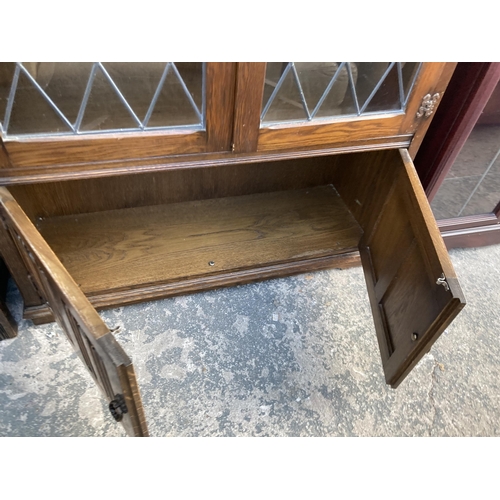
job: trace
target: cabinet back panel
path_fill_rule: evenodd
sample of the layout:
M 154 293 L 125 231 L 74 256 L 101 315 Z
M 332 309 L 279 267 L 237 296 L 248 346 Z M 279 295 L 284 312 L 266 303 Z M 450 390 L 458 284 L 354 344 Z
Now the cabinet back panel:
M 149 206 L 259 193 L 308 188 L 332 183 L 332 173 L 339 156 L 332 156 L 272 162 L 221 166 L 167 171 L 132 175 L 15 186 L 8 187 L 23 209 L 32 220 L 48 217 L 98 212 L 108 210 Z
M 386 150 L 384 151 L 361 153 L 337 156 L 338 160 L 332 170 L 332 182 L 348 208 L 366 233 L 371 233 L 377 220 L 395 185 L 393 181 L 402 166 L 399 150 Z

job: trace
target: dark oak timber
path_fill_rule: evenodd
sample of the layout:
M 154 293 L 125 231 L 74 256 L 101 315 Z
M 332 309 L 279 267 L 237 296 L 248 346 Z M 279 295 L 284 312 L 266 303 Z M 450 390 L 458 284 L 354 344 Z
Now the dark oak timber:
M 335 186 L 364 231 L 364 235 L 360 244 L 360 251 L 387 383 L 396 388 L 463 307 L 465 300 L 438 228 L 407 150 L 382 152 L 376 156 L 360 154 L 349 163 L 349 170 L 338 167 Z M 443 272 L 450 290 L 436 283 Z
M 3 142 L 0 137 L 0 169 L 11 168 L 12 166 L 8 154 L 6 150 Z
M 43 183 L 53 181 L 88 178 L 97 178 L 153 172 L 159 172 L 167 170 L 184 170 L 196 168 L 216 167 L 226 165 L 254 164 L 280 160 L 326 156 L 334 154 L 342 154 L 361 151 L 375 151 L 383 149 L 407 147 L 411 144 L 412 135 L 404 135 L 392 136 L 349 142 L 339 143 L 332 147 L 326 147 L 315 149 L 298 147 L 292 150 L 273 152 L 239 153 L 208 153 L 192 155 L 176 155 L 164 157 L 135 160 L 122 160 L 111 162 L 96 162 L 77 164 L 54 165 L 27 167 L 6 168 L 0 171 L 0 185 L 10 185 L 32 183 Z
M 235 93 L 236 63 L 207 63 L 207 69 L 206 84 L 207 90 L 206 94 L 207 104 L 206 129 L 207 135 L 207 143 L 206 152 L 212 152 L 229 151 L 231 148 L 231 143 L 233 123 L 233 116 L 235 101 Z
M 128 159 L 140 159 L 152 156 L 156 156 L 201 153 L 206 150 L 206 132 L 198 130 L 186 131 L 171 131 L 118 134 L 109 134 L 78 136 L 68 136 L 38 139 L 9 140 L 5 145 L 11 163 L 15 168 L 47 166 L 72 163 L 81 163 Z
M 344 265 L 347 254 L 354 263 L 362 229 L 364 234 L 359 245 L 388 383 L 396 387 L 465 303 L 454 272 L 407 151 L 387 150 L 265 163 L 232 165 L 83 180 L 11 187 L 12 192 L 83 291 L 96 307 L 103 308 L 311 270 Z M 452 292 L 435 282 L 443 272 Z M 410 337 L 415 333 L 420 337 L 416 342 Z
M 169 169 L 139 174 L 56 182 L 10 186 L 10 190 L 30 218 L 35 221 L 40 217 L 48 217 L 163 204 L 218 198 L 284 190 L 300 189 L 328 184 L 332 183 L 332 169 L 338 157 L 318 157 L 260 163 L 222 164 L 209 168 Z
M 339 143 L 348 142 L 353 145 L 357 141 L 376 138 L 409 134 L 416 135 L 415 152 L 419 143 L 431 121 L 432 117 L 417 118 L 416 114 L 424 96 L 429 93 L 444 92 L 451 76 L 456 63 L 423 63 L 404 112 L 384 113 L 361 116 L 344 116 L 336 118 L 297 123 L 286 123 L 262 127 L 259 133 L 257 151 L 268 151 L 292 149 L 303 147 L 315 148 L 319 146 L 332 147 Z
M 250 269 L 257 269 L 283 263 L 330 256 L 356 250 L 360 235 L 360 229 L 333 188 L 328 186 L 296 191 L 286 191 L 110 211 L 44 219 L 37 225 L 43 236 L 86 295 L 93 295 L 201 277 Z
M 17 335 L 17 325 L 11 313 L 6 304 L 6 299 L 8 280 L 10 275 L 6 266 L 2 259 L 0 259 L 0 340 L 3 340 L 16 337 Z
M 397 387 L 464 305 L 464 299 L 441 236 L 412 163 L 408 147 L 415 151 L 433 116 L 420 121 L 415 115 L 425 94 L 444 90 L 455 63 L 424 63 L 405 111 L 259 128 L 265 70 L 265 63 L 207 63 L 206 129 L 140 134 L 125 134 L 8 141 L 0 151 L 0 185 L 0 207 L 0 251 L 25 300 L 25 316 L 38 324 L 56 319 L 109 402 L 122 393 L 128 409 L 121 421 L 130 435 L 147 435 L 147 428 L 133 366 L 95 310 L 332 267 L 345 268 L 362 262 L 387 384 Z M 449 290 L 435 281 L 444 273 Z
M 144 413 L 132 363 L 116 341 L 108 328 L 75 282 L 8 191 L 3 186 L 0 190 L 0 212 L 3 224 L 11 235 L 37 287 L 44 296 L 59 324 L 96 383 L 109 402 L 122 397 L 126 405 L 121 421 L 128 434 L 134 436 L 148 436 Z
M 411 95 L 407 105 L 406 114 L 406 118 L 402 125 L 401 131 L 414 134 L 412 143 L 408 149 L 411 158 L 414 158 L 423 139 L 440 105 L 443 96 L 456 67 L 456 63 L 423 63 L 423 69 L 415 85 L 416 90 Z M 429 94 L 432 96 L 437 93 L 441 96 L 436 103 L 431 116 L 425 116 L 417 117 L 417 112 L 421 104 L 424 95 Z
M 117 133 L 38 138 L 13 138 L 5 141 L 4 145 L 11 163 L 15 168 L 62 165 L 70 163 L 90 163 L 102 161 L 124 160 L 150 158 L 168 155 L 190 154 L 216 151 L 229 151 L 231 142 L 234 106 L 234 91 L 236 68 L 236 63 L 207 63 L 206 80 L 206 121 L 205 130 L 189 129 L 176 129 L 118 134 Z
M 402 112 L 393 114 L 359 117 L 343 117 L 331 122 L 305 122 L 298 126 L 294 124 L 274 125 L 260 129 L 257 151 L 271 151 L 293 149 L 300 147 L 315 148 L 322 147 L 333 147 L 338 144 L 348 143 L 353 145 L 358 141 L 362 141 L 368 138 L 374 138 L 396 136 L 400 133 L 401 122 L 404 116 Z
M 236 101 L 238 104 L 235 109 L 235 114 L 233 140 L 233 151 L 237 153 L 250 153 L 256 151 L 259 136 L 260 120 L 260 111 L 262 104 L 266 67 L 266 63 L 239 63 L 238 67 L 236 89 Z

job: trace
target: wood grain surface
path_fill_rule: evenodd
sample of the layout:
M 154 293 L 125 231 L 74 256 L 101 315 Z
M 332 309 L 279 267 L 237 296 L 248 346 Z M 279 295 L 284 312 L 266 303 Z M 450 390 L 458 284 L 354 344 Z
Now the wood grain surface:
M 37 224 L 43 236 L 84 292 L 90 296 L 114 290 L 124 290 L 247 269 L 335 255 L 355 251 L 361 234 L 359 227 L 332 186 L 325 186 L 302 190 L 278 192 L 109 211 L 44 219 Z
M 266 63 L 239 63 L 237 73 L 236 96 L 234 101 L 238 104 L 235 108 L 233 139 L 233 152 L 239 153 L 244 152 L 256 152 L 260 126 L 260 114 L 263 96 L 266 67 Z
M 276 191 L 299 189 L 330 184 L 335 163 L 337 157 L 307 158 L 277 162 L 222 165 L 211 168 L 177 169 L 129 175 L 37 184 L 28 184 L 20 186 L 10 186 L 9 189 L 25 212 L 33 221 L 40 217 L 46 217 L 104 211 L 108 210 L 209 199 Z
M 321 146 L 310 148 L 298 146 L 294 149 L 271 152 L 241 153 L 214 153 L 162 156 L 153 158 L 79 163 L 72 163 L 61 165 L 37 165 L 29 167 L 15 167 L 0 169 L 0 185 L 17 185 L 31 183 L 44 183 L 54 181 L 78 180 L 83 179 L 110 177 L 167 171 L 242 165 L 243 164 L 260 164 L 277 161 L 297 159 L 316 158 L 340 154 L 408 147 L 411 142 L 412 135 L 407 135 L 388 136 L 372 139 L 363 139 L 353 143 L 348 141 L 328 147 Z
M 127 408 L 121 421 L 127 433 L 133 436 L 148 436 L 145 417 L 132 363 L 130 359 L 116 341 L 111 332 L 75 282 L 6 188 L 0 186 L 0 215 L 37 287 L 43 294 L 59 325 L 90 374 L 109 402 L 115 400 L 119 394 L 125 399 Z
M 335 186 L 365 232 L 360 243 L 360 251 L 387 383 L 396 388 L 463 307 L 465 300 L 438 228 L 407 150 L 382 152 L 375 156 L 363 154 L 351 159 L 350 168 L 337 168 Z M 436 283 L 443 272 L 450 289 Z

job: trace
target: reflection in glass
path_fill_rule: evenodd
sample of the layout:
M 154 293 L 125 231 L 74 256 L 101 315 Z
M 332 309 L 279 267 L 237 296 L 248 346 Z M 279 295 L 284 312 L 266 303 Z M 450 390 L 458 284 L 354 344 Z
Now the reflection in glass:
M 39 63 L 0 63 L 0 120 L 3 136 L 80 134 L 111 131 L 136 131 L 177 127 L 204 128 L 204 63 Z
M 132 109 L 125 104 L 127 100 L 121 99 L 106 74 L 101 67 L 97 67 L 91 72 L 92 83 L 87 101 L 85 104 L 80 123 L 79 130 L 83 131 L 125 129 L 132 129 L 140 126 L 140 122 Z
M 431 203 L 432 210 L 437 219 L 445 219 L 466 216 L 488 214 L 494 212 L 500 202 L 500 84 L 498 84 L 491 96 L 482 113 Z
M 450 218 L 491 213 L 500 201 L 500 123 L 495 125 L 476 124 L 474 128 L 432 201 L 431 206 L 436 219 L 446 219 Z
M 373 87 L 372 93 L 369 96 L 364 108 L 361 109 L 361 112 L 374 112 L 395 111 L 402 108 L 400 91 L 397 65 L 394 62 L 392 65 L 388 65 L 380 79 Z
M 263 124 L 287 121 L 300 121 L 339 116 L 359 115 L 369 113 L 391 112 L 404 110 L 408 96 L 420 67 L 420 63 L 342 63 L 336 62 L 290 63 L 267 63 L 261 120 Z
M 403 85 L 404 101 L 404 105 L 407 102 L 411 89 L 412 88 L 416 78 L 419 70 L 422 63 L 412 62 L 407 62 L 405 63 L 401 63 L 402 81 Z
M 26 124 L 31 124 L 31 132 L 36 133 L 59 132 L 66 132 L 71 131 L 71 128 L 56 111 L 49 101 L 42 96 L 27 74 L 23 72 L 19 72 L 17 76 L 17 89 L 10 107 L 10 115 L 8 124 L 8 129 L 14 135 L 26 133 Z

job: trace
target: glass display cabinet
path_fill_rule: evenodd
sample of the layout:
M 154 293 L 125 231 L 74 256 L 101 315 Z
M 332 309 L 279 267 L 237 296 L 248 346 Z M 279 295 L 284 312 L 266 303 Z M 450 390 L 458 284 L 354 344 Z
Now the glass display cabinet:
M 0 116 L 2 136 L 0 154 L 0 251 L 25 300 L 25 316 L 38 324 L 56 319 L 109 402 L 111 415 L 132 435 L 147 435 L 147 424 L 132 363 L 95 310 L 314 270 L 362 264 L 387 383 L 396 388 L 466 303 L 412 161 L 455 68 L 451 63 L 4 63 L 0 64 Z

